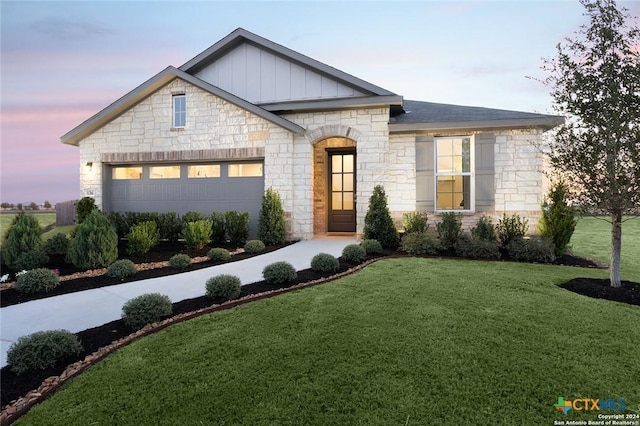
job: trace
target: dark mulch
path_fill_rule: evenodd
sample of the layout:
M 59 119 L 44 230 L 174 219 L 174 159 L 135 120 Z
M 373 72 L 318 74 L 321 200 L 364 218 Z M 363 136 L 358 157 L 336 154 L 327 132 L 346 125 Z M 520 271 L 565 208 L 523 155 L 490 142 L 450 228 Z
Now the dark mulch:
M 560 287 L 579 294 L 589 297 L 614 301 L 640 306 L 640 283 L 628 281 L 622 281 L 622 286 L 618 288 L 611 287 L 609 279 L 579 278 L 575 278 L 559 286 Z

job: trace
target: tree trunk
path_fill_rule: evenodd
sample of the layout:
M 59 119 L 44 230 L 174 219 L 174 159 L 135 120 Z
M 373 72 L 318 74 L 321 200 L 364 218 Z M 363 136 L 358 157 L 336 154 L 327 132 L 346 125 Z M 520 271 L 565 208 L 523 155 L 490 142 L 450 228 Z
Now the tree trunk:
M 613 287 L 621 287 L 620 267 L 621 249 L 622 227 L 622 214 L 617 212 L 612 215 L 611 247 L 610 274 L 610 285 Z

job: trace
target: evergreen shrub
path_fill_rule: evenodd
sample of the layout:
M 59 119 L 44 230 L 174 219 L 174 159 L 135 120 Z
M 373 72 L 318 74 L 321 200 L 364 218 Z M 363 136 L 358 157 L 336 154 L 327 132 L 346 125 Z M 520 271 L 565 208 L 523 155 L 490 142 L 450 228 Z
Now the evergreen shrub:
M 77 201 L 76 207 L 77 223 L 79 224 L 84 222 L 84 221 L 92 211 L 97 209 L 95 201 L 92 197 L 84 197 Z
M 208 251 L 207 255 L 211 261 L 226 261 L 230 259 L 231 255 L 229 251 L 223 248 L 212 248 L 212 249 Z
M 311 263 L 311 267 L 314 271 L 323 272 L 335 272 L 339 270 L 339 260 L 332 255 L 327 253 L 319 253 L 312 258 Z
M 542 206 L 542 217 L 538 224 L 538 230 L 541 237 L 548 239 L 553 242 L 556 255 L 560 255 L 566 251 L 577 224 L 577 220 L 574 209 L 567 204 L 568 189 L 564 181 L 560 181 L 549 189 L 548 195 Z
M 364 239 L 360 244 L 365 251 L 367 255 L 383 254 L 383 248 L 381 244 L 376 240 L 372 239 Z
M 279 193 L 269 187 L 263 196 L 258 225 L 258 238 L 267 245 L 275 245 L 284 244 L 286 237 L 286 221 L 281 199 Z
M 59 361 L 78 355 L 82 350 L 82 346 L 77 336 L 66 330 L 50 330 L 48 331 L 40 331 L 20 338 L 9 347 L 7 354 L 7 363 L 12 371 L 18 375 L 30 370 L 43 370 L 54 365 Z
M 211 241 L 215 243 L 224 243 L 226 239 L 225 223 L 224 218 L 224 213 L 212 212 L 211 217 L 212 226 Z
M 443 250 L 454 250 L 461 234 L 462 216 L 460 213 L 452 212 L 445 212 L 441 214 L 441 221 L 436 225 L 438 237 Z
M 118 258 L 118 236 L 113 226 L 106 215 L 96 209 L 91 212 L 82 223 L 77 226 L 75 235 L 71 241 L 67 257 L 75 266 L 81 269 L 86 270 L 106 267 Z
M 410 233 L 404 235 L 401 242 L 400 250 L 414 256 L 421 255 L 437 255 L 441 247 L 440 242 L 436 236 L 430 233 Z
M 500 252 L 498 244 L 495 239 L 484 239 L 476 235 L 462 234 L 460 237 L 456 246 L 456 254 L 461 257 L 473 259 L 500 259 Z
M 241 280 L 236 276 L 225 274 L 211 277 L 206 283 L 206 295 L 212 298 L 221 297 L 229 300 L 238 298 L 241 293 Z
M 130 255 L 141 255 L 146 253 L 153 247 L 159 243 L 160 234 L 157 228 L 157 225 L 155 221 L 147 221 L 135 225 L 130 228 L 130 231 L 127 236 L 127 253 Z
M 181 271 L 185 270 L 191 263 L 191 259 L 188 255 L 183 253 L 173 255 L 168 262 L 170 267 Z
M 157 321 L 164 317 L 171 315 L 172 311 L 172 305 L 168 296 L 157 293 L 147 293 L 129 300 L 123 305 L 122 312 L 122 320 L 130 327 L 136 329 L 142 328 L 146 325 Z
M 362 262 L 366 256 L 366 252 L 364 248 L 358 244 L 352 244 L 345 246 L 342 252 L 342 258 L 346 261 L 352 264 L 358 264 Z
M 58 255 L 59 256 L 65 256 L 67 253 L 69 245 L 69 239 L 64 233 L 58 233 L 49 239 L 44 243 L 44 251 L 47 255 L 52 256 Z
M 210 238 L 212 226 L 211 221 L 207 220 L 197 220 L 199 221 L 187 222 L 186 221 L 183 232 L 183 236 L 185 240 L 185 244 L 189 247 L 199 250 L 201 249 L 210 242 Z
M 297 278 L 297 273 L 294 267 L 289 263 L 285 261 L 280 261 L 268 265 L 264 268 L 262 273 L 263 277 L 268 283 L 275 284 L 287 283 L 293 281 Z
M 428 217 L 426 212 L 410 212 L 402 214 L 402 222 L 405 234 L 412 233 L 423 233 L 427 232 L 429 227 L 427 221 Z
M 129 276 L 136 275 L 137 271 L 135 264 L 131 260 L 127 259 L 122 259 L 114 261 L 107 269 L 106 276 L 114 278 L 119 278 L 121 279 Z
M 374 239 L 380 242 L 383 247 L 391 249 L 397 248 L 399 243 L 399 235 L 391 217 L 387 204 L 387 198 L 383 186 L 377 185 L 374 189 L 373 193 L 369 200 L 368 210 L 365 217 L 364 234 L 364 239 Z
M 524 220 L 517 214 L 512 214 L 510 217 L 503 213 L 503 217 L 499 221 L 496 227 L 496 230 L 501 247 L 507 248 L 512 240 L 521 239 L 526 235 L 528 224 L 528 220 L 524 219 Z
M 225 226 L 228 238 L 231 244 L 238 246 L 242 245 L 247 241 L 249 234 L 249 230 L 250 216 L 248 212 L 243 212 L 231 211 L 225 213 Z
M 509 256 L 512 260 L 523 262 L 544 263 L 552 263 L 556 260 L 555 252 L 555 248 L 552 241 L 536 237 L 532 237 L 528 239 L 522 238 L 516 238 L 511 241 L 507 247 L 507 249 Z
M 9 269 L 16 271 L 22 270 L 17 263 L 19 257 L 26 252 L 35 251 L 41 251 L 43 244 L 41 234 L 41 228 L 37 220 L 33 215 L 20 212 L 14 218 L 11 223 L 7 232 L 4 236 L 2 243 L 2 259 Z
M 18 275 L 15 286 L 16 290 L 21 293 L 30 293 L 47 292 L 58 286 L 60 282 L 59 277 L 56 273 L 51 270 L 45 268 L 31 269 L 25 273 Z
M 258 240 L 250 240 L 245 243 L 244 248 L 245 252 L 249 254 L 255 254 L 262 253 L 266 248 L 265 244 L 262 241 Z

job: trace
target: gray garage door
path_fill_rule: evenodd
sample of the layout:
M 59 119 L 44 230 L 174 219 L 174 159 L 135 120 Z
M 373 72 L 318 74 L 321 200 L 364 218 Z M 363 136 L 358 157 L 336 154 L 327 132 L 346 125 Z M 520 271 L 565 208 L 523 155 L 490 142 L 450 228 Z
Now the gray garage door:
M 168 164 L 120 165 L 111 165 L 107 175 L 108 201 L 107 210 L 122 212 L 130 211 L 141 212 L 175 212 L 181 215 L 189 211 L 195 211 L 207 214 L 230 211 L 250 212 L 251 238 L 257 236 L 257 224 L 264 187 L 263 162 L 234 162 L 229 163 Z

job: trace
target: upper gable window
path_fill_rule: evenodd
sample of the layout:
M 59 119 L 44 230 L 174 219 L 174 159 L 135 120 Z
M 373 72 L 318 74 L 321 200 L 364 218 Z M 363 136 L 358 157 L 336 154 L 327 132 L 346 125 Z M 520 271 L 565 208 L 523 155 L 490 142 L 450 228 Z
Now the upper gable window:
M 436 211 L 473 211 L 474 207 L 474 146 L 472 137 L 437 137 L 435 141 L 435 154 L 436 162 L 435 166 L 436 194 Z
M 173 128 L 184 128 L 186 125 L 186 98 L 185 94 L 177 94 L 173 96 Z

